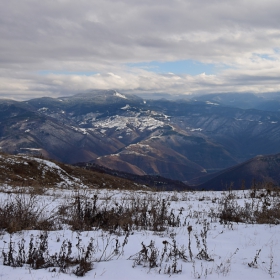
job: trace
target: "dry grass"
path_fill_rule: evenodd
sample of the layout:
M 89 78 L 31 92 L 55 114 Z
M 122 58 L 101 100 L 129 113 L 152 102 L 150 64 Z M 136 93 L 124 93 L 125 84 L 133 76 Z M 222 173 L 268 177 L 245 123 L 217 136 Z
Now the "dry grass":
M 154 200 L 148 197 L 141 198 L 135 197 L 129 201 L 123 200 L 116 202 L 109 199 L 104 202 L 96 195 L 92 196 L 84 195 L 78 193 L 73 196 L 71 203 L 68 202 L 60 207 L 59 212 L 64 223 L 69 224 L 73 230 L 83 230 L 102 229 L 111 232 L 138 230 L 143 230 L 164 231 L 168 226 L 176 227 L 180 225 L 179 218 L 175 216 L 169 204 L 163 199 L 157 198 Z
M 47 217 L 45 207 L 41 205 L 39 201 L 37 196 L 33 195 L 27 195 L 20 193 L 15 196 L 11 197 L 9 196 L 7 200 L 0 202 L 0 229 L 11 233 L 23 230 L 29 230 L 33 229 L 44 230 L 50 230 L 55 229 L 55 217 L 50 214 Z
M 218 215 L 221 223 L 238 222 L 246 223 L 267 224 L 280 224 L 280 189 L 277 187 L 272 188 L 272 185 L 266 185 L 260 189 L 252 188 L 249 194 L 249 199 L 246 201 L 244 206 L 240 206 L 235 195 L 229 191 L 229 193 L 222 198 L 220 202 L 220 207 Z

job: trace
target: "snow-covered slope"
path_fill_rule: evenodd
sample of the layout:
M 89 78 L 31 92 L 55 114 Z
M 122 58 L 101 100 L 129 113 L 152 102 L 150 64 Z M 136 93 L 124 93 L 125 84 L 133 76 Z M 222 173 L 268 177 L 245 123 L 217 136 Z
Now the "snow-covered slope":
M 26 230 L 10 235 L 2 229 L 0 242 L 2 250 L 5 254 L 0 257 L 0 274 L 3 279 L 23 280 L 30 279 L 76 279 L 77 264 L 67 264 L 64 269 L 57 267 L 52 267 L 37 269 L 32 269 L 30 264 L 25 264 L 21 267 L 4 266 L 2 262 L 9 262 L 3 258 L 7 254 L 11 245 L 13 258 L 21 261 L 24 254 L 28 255 L 29 246 L 37 247 L 40 243 L 45 250 L 41 258 L 57 254 L 62 258 L 63 253 L 72 258 L 82 258 L 89 249 L 90 253 L 87 258 L 93 265 L 91 270 L 86 273 L 83 279 L 125 279 L 207 279 L 214 280 L 219 279 L 236 280 L 251 279 L 262 280 L 274 278 L 280 280 L 280 225 L 268 224 L 249 223 L 229 221 L 223 222 L 220 215 L 226 201 L 241 207 L 250 207 L 246 203 L 250 204 L 260 202 L 264 196 L 268 198 L 266 191 L 256 191 L 256 197 L 252 198 L 253 191 L 238 191 L 229 193 L 215 192 L 165 192 L 161 193 L 126 191 L 90 190 L 84 193 L 83 199 L 97 199 L 98 209 L 115 207 L 119 211 L 127 205 L 139 205 L 144 201 L 148 205 L 165 203 L 166 210 L 172 220 L 163 224 L 163 228 L 159 231 L 137 227 L 132 227 L 127 231 L 117 228 L 112 232 L 96 228 L 92 230 L 80 231 L 73 231 L 66 225 L 61 229 L 46 233 L 35 230 Z M 62 189 L 37 197 L 39 204 L 48 205 L 47 209 L 55 211 L 59 205 L 71 205 L 75 200 L 78 194 Z M 4 201 L 9 197 L 18 195 L 1 193 L 0 201 Z M 147 212 L 147 219 L 154 214 Z M 25 247 L 25 252 L 18 249 Z M 275 201 L 280 197 L 274 196 Z M 175 223 L 170 227 L 169 222 Z M 67 250 L 71 244 L 71 251 Z M 42 244 L 42 240 L 48 241 Z
M 2 185 L 1 189 L 11 188 L 8 186 L 21 187 L 31 187 L 37 190 L 43 191 L 52 188 L 62 188 L 66 189 L 85 188 L 85 189 L 92 188 L 102 188 L 110 186 L 112 189 L 123 188 L 130 189 L 135 187 L 132 182 L 127 180 L 103 173 L 95 171 L 89 171 L 75 166 L 67 165 L 40 158 L 24 155 L 16 155 L 0 154 L 0 184 Z M 144 186 L 138 185 L 137 188 L 141 188 Z
M 0 168 L 1 172 L 0 179 L 4 184 L 18 184 L 18 186 L 22 185 L 31 184 L 42 184 L 45 186 L 51 185 L 53 187 L 63 186 L 69 188 L 70 188 L 78 184 L 83 185 L 82 181 L 79 179 L 70 175 L 64 170 L 55 163 L 51 161 L 29 156 L 23 155 L 13 156 L 0 154 Z

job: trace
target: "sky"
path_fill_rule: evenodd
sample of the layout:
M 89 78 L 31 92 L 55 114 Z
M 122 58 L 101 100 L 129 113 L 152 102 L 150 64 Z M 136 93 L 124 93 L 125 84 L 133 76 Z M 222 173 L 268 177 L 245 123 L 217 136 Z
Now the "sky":
M 23 100 L 44 96 L 56 97 L 70 95 L 95 89 L 115 89 L 121 92 L 138 93 L 199 94 L 234 92 L 245 92 L 260 93 L 280 91 L 280 1 L 276 0 L 209 0 L 121 0 L 50 0 L 46 1 L 30 0 L 0 0 L 0 98 L 8 98 Z

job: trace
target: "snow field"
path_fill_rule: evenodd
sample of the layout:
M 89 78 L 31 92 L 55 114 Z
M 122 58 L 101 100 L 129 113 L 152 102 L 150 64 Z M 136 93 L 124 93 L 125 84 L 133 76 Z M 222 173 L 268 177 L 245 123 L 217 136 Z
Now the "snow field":
M 92 239 L 93 245 L 93 250 L 90 258 L 94 268 L 85 274 L 84 279 L 209 279 L 280 279 L 280 225 L 264 224 L 250 224 L 230 222 L 226 224 L 220 224 L 218 215 L 221 207 L 220 201 L 228 193 L 218 192 L 163 192 L 159 193 L 138 191 L 138 192 L 112 190 L 81 190 L 80 192 L 87 197 L 98 196 L 100 205 L 106 205 L 110 208 L 115 205 L 131 201 L 136 199 L 160 201 L 165 200 L 169 205 L 169 212 L 173 209 L 175 219 L 179 219 L 179 226 L 166 226 L 164 231 L 155 231 L 133 228 L 128 232 L 118 229 L 112 233 L 101 229 L 94 229 L 87 231 L 74 231 L 66 224 L 60 225 L 61 229 L 48 232 L 48 254 L 53 255 L 60 252 L 63 241 L 70 241 L 72 245 L 72 256 L 79 256 L 79 247 L 86 249 Z M 68 267 L 66 273 L 60 272 L 58 268 L 32 269 L 26 264 L 21 267 L 14 268 L 3 265 L 3 254 L 0 259 L 0 279 L 74 279 L 78 277 L 73 273 L 74 267 Z M 38 203 L 45 207 L 45 211 L 50 212 L 56 211 L 61 204 L 70 204 L 76 194 L 70 190 L 54 189 L 47 192 L 43 195 L 37 197 Z M 0 248 L 6 253 L 11 239 L 14 245 L 14 255 L 18 253 L 17 243 L 23 239 L 25 240 L 25 252 L 27 253 L 31 236 L 38 239 L 42 232 L 37 230 L 26 230 L 10 234 L 2 230 L 0 236 Z M 238 204 L 242 206 L 247 202 L 251 201 L 250 191 L 235 191 L 233 193 Z M 150 253 L 153 249 L 156 259 L 154 267 L 150 267 L 152 261 L 144 259 L 143 247 L 147 249 L 146 256 L 151 257 Z M 0 196 L 0 203 L 17 194 L 2 192 Z M 199 258 L 202 248 L 209 258 Z M 176 249 L 185 255 L 187 260 L 175 253 Z M 176 261 L 176 273 L 171 273 Z M 166 251 L 164 253 L 165 244 L 169 244 Z M 80 245 L 77 245 L 80 238 Z M 176 248 L 172 245 L 176 244 Z

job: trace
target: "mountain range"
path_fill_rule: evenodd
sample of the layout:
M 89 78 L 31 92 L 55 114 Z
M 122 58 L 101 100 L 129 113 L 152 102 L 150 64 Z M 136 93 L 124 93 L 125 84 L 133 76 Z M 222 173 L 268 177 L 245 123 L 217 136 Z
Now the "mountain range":
M 102 91 L 96 90 L 90 92 L 78 94 L 73 96 L 56 98 L 44 97 L 21 102 L 10 100 L 0 100 L 0 146 L 2 151 L 13 154 L 27 154 L 38 155 L 71 164 L 81 162 L 87 162 L 108 168 L 138 175 L 154 175 L 187 182 L 194 184 L 203 184 L 205 179 L 231 168 L 259 155 L 276 154 L 280 152 L 279 142 L 280 138 L 280 100 L 277 95 L 265 97 L 258 96 L 251 94 L 219 95 L 209 95 L 172 100 L 163 99 L 155 100 L 141 98 L 137 96 L 112 90 Z

